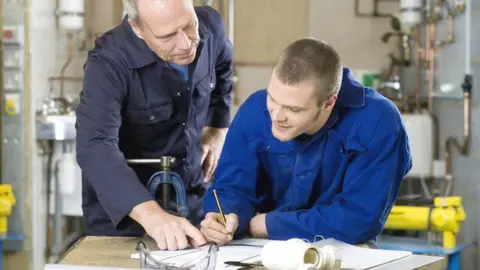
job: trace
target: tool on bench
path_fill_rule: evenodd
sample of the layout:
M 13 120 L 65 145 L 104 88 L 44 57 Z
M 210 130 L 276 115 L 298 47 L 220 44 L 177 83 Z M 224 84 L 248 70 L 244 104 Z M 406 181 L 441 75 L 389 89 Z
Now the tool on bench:
M 168 184 L 172 185 L 175 189 L 176 195 L 176 201 L 177 215 L 188 219 L 189 213 L 187 202 L 186 193 L 183 180 L 176 172 L 171 171 L 171 168 L 176 161 L 174 157 L 167 156 L 163 156 L 159 159 L 128 159 L 126 163 L 133 164 L 159 164 L 159 171 L 153 174 L 148 181 L 146 185 L 147 188 L 156 200 L 159 187 L 161 186 L 161 202 L 159 202 L 167 212 L 171 204 L 170 197 L 170 189 Z
M 202 249 L 199 256 L 194 259 L 187 262 L 183 264 L 178 266 L 163 262 L 157 260 L 151 256 L 147 246 L 143 241 L 139 241 L 136 248 L 136 251 L 139 252 L 140 258 L 140 269 L 150 269 L 173 270 L 214 270 L 216 267 L 217 254 L 219 249 L 217 243 L 209 242 L 201 246 Z

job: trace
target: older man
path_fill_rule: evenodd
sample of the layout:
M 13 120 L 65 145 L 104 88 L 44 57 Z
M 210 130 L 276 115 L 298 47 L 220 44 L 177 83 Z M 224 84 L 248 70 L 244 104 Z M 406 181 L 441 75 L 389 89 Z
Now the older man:
M 312 241 L 318 237 L 333 238 L 352 244 L 362 244 L 372 241 L 382 230 L 403 179 L 412 166 L 407 135 L 399 112 L 395 105 L 374 90 L 363 86 L 355 80 L 350 70 L 341 66 L 340 57 L 333 47 L 322 41 L 311 38 L 304 38 L 291 43 L 281 54 L 275 66 L 267 89 L 258 91 L 250 96 L 240 108 L 229 129 L 212 188 L 204 200 L 206 217 L 201 224 L 201 230 L 207 239 L 223 244 L 230 240 L 232 235 L 241 237 L 247 234 L 253 237 L 275 239 L 303 238 Z M 216 189 L 227 220 L 227 228 L 223 225 L 212 190 Z
M 189 244 L 200 244 L 206 241 L 196 227 L 186 219 L 170 214 L 158 204 L 145 187 L 146 180 L 159 169 L 158 164 L 127 166 L 127 159 L 142 159 L 174 156 L 177 161 L 172 169 L 183 178 L 193 224 L 201 214 L 201 202 L 205 193 L 205 184 L 213 174 L 230 120 L 230 94 L 232 86 L 232 47 L 225 35 L 225 27 L 219 14 L 211 7 L 194 7 L 191 0 L 123 0 L 127 14 L 122 23 L 96 40 L 95 48 L 90 52 L 84 68 L 84 86 L 77 112 L 77 157 L 83 178 L 83 207 L 87 235 L 124 235 L 139 236 L 146 233 L 155 239 L 160 249 L 183 249 Z

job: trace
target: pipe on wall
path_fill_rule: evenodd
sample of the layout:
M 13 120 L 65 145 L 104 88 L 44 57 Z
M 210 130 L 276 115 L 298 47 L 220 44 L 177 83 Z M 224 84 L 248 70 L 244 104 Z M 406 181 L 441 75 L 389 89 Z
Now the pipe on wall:
M 448 137 L 445 143 L 444 160 L 445 158 L 445 178 L 446 184 L 444 194 L 448 197 L 452 192 L 453 181 L 452 168 L 452 156 L 453 148 L 457 149 L 461 155 L 468 155 L 471 137 L 471 95 L 473 79 L 472 75 L 471 58 L 471 0 L 467 0 L 465 4 L 465 74 L 464 81 L 462 85 L 463 91 L 463 119 L 464 123 L 463 128 L 463 140 L 461 144 L 455 137 Z

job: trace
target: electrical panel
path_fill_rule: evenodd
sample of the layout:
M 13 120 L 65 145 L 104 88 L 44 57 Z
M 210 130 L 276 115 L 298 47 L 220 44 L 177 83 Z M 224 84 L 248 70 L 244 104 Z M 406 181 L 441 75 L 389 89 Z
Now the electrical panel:
M 24 249 L 25 208 L 26 184 L 26 168 L 27 161 L 25 153 L 26 125 L 25 120 L 30 116 L 23 114 L 26 99 L 25 92 L 25 36 L 26 38 L 24 23 L 24 1 L 16 0 L 3 0 L 2 3 L 1 32 L 1 52 L 2 54 L 0 94 L 1 98 L 1 138 L 0 142 L 1 158 L 1 177 L 0 179 L 2 184 L 11 184 L 17 203 L 12 209 L 12 214 L 8 218 L 8 231 L 5 239 L 3 242 L 3 249 L 6 251 L 20 251 Z

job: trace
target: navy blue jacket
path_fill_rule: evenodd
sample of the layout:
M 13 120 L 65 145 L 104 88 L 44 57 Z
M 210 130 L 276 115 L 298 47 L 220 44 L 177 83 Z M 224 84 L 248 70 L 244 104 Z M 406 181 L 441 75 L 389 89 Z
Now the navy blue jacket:
M 82 170 L 83 196 L 82 204 L 87 234 L 102 235 L 140 235 L 145 231 L 127 215 L 135 205 L 153 199 L 145 187 L 150 176 L 159 169 L 159 165 L 127 165 L 126 159 L 159 158 L 166 155 L 175 157 L 177 162 L 173 169 L 182 177 L 187 190 L 188 202 L 193 217 L 201 215 L 202 201 L 205 191 L 201 163 L 200 145 L 203 126 L 228 127 L 230 120 L 230 108 L 232 81 L 232 47 L 225 35 L 225 27 L 219 14 L 210 7 L 195 7 L 199 22 L 200 43 L 195 60 L 189 67 L 190 79 L 188 83 L 184 82 L 177 72 L 153 53 L 142 40 L 136 37 L 125 18 L 121 24 L 96 40 L 95 48 L 89 54 L 84 69 L 84 84 L 80 104 L 77 110 L 77 161 Z
M 355 81 L 350 71 L 345 68 L 341 89 L 333 111 L 325 126 L 312 136 L 303 135 L 289 142 L 282 142 L 274 138 L 271 131 L 271 120 L 266 105 L 266 91 L 262 90 L 252 94 L 240 108 L 231 124 L 215 175 L 213 186 L 209 190 L 204 201 L 204 212 L 219 212 L 211 190 L 216 188 L 224 213 L 236 213 L 239 217 L 239 228 L 235 237 L 241 237 L 247 232 L 249 222 L 256 213 L 266 213 L 266 225 L 269 239 L 279 239 L 300 238 L 314 241 L 316 236 L 331 238 L 353 244 L 364 243 L 375 238 L 382 230 L 389 213 L 397 197 L 402 180 L 411 168 L 412 164 L 407 135 L 399 112 L 393 103 L 372 89 L 364 87 Z

